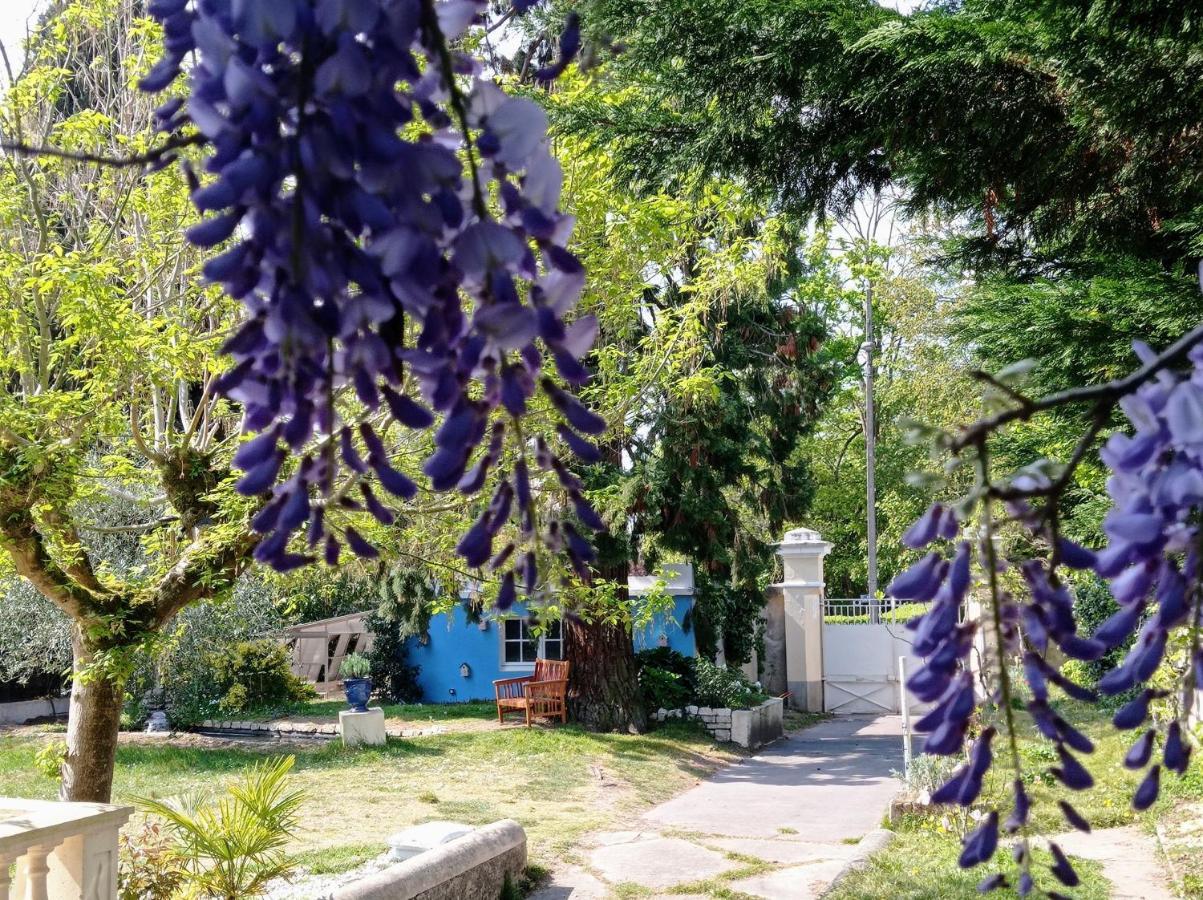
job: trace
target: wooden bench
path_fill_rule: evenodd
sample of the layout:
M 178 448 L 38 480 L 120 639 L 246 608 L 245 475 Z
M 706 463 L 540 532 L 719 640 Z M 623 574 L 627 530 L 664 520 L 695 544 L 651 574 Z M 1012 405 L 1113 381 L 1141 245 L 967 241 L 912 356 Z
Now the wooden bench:
M 537 659 L 532 675 L 494 681 L 498 720 L 503 725 L 506 713 L 515 712 L 524 714 L 527 727 L 531 726 L 533 718 L 559 718 L 562 723 L 567 722 L 566 692 L 570 665 L 568 661 Z

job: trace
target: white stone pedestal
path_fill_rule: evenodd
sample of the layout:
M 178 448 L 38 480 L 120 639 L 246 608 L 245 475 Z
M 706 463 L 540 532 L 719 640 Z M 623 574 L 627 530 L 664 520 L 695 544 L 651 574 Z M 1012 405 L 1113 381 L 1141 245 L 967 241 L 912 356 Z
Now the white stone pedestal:
M 362 745 L 384 745 L 386 741 L 384 714 L 382 708 L 376 707 L 363 712 L 344 710 L 339 713 L 340 730 L 344 745 L 350 747 Z

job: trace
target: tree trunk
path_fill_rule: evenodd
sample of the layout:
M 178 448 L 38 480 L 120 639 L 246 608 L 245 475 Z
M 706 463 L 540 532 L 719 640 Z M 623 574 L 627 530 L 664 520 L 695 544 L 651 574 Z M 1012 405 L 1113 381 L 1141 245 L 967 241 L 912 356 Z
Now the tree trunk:
M 60 800 L 105 803 L 110 802 L 120 721 L 124 697 L 123 684 L 94 670 L 83 677 L 79 673 L 93 661 L 93 655 L 76 628 L 73 640 L 73 677 L 67 736 L 67 755 L 61 770 Z
M 589 623 L 577 618 L 564 617 L 567 657 L 572 662 L 569 689 L 569 711 L 573 719 L 592 731 L 641 733 L 647 726 L 630 629 L 627 624 Z M 618 594 L 620 602 L 628 602 L 627 581 L 628 564 L 624 558 L 599 566 L 599 576 L 620 586 Z
M 589 730 L 603 732 L 621 731 L 639 733 L 646 729 L 646 717 L 639 685 L 631 635 L 626 626 L 603 623 L 588 623 L 565 618 L 568 652 L 572 665 L 570 679 L 569 710 L 572 718 Z

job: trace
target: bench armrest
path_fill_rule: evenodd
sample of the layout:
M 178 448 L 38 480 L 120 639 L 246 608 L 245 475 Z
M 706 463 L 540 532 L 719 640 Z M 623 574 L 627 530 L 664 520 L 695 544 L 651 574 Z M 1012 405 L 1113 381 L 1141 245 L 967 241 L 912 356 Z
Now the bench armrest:
M 495 699 L 499 701 L 503 699 L 514 699 L 524 696 L 524 685 L 532 680 L 533 676 L 523 676 L 512 678 L 496 680 L 493 682 L 495 690 Z

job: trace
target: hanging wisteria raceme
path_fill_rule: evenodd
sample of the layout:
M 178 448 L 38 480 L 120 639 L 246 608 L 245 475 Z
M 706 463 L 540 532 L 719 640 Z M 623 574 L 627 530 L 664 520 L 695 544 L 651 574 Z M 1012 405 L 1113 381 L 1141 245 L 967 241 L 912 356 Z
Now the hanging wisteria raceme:
M 1163 771 L 1185 774 L 1191 754 L 1181 720 L 1150 726 L 1150 703 L 1171 697 L 1179 718 L 1185 717 L 1203 683 L 1199 519 L 1203 498 L 1203 330 L 1199 327 L 1159 354 L 1140 344 L 1136 346 L 1143 367 L 1124 380 L 1013 407 L 944 441 L 955 452 L 974 456 L 978 474 L 975 489 L 956 510 L 935 503 L 906 533 L 903 543 L 914 549 L 937 547 L 893 581 L 887 592 L 898 599 L 931 603 L 929 610 L 909 623 L 915 652 L 925 663 L 907 682 L 912 694 L 933 707 L 915 726 L 926 735 L 926 753 L 965 756 L 966 762 L 931 796 L 934 803 L 976 804 L 1002 738 L 1013 787 L 1009 809 L 990 809 L 964 843 L 960 864 L 969 867 L 993 859 L 1002 830 L 1013 837 L 1018 874 L 1013 886 L 1022 897 L 1036 889 L 1027 833 L 1032 801 L 1025 789 L 1017 739 L 1019 690 L 1010 673 L 1020 670 L 1027 689 L 1022 708 L 1039 733 L 1052 742 L 1058 761 L 1047 771 L 1069 794 L 1088 789 L 1095 783 L 1082 759 L 1094 750 L 1091 740 L 1055 710 L 1050 684 L 1077 701 L 1096 702 L 1097 694 L 1065 677 L 1052 659 L 1096 660 L 1136 636 L 1124 661 L 1101 678 L 1097 691 L 1109 695 L 1133 693 L 1113 716 L 1113 727 L 1136 734 L 1123 765 L 1145 773 L 1131 801 L 1136 811 L 1148 808 L 1158 797 Z M 1038 411 L 1078 401 L 1092 402 L 1095 428 L 1084 436 L 1069 467 L 1033 466 L 1003 484 L 991 478 L 988 437 L 1010 422 L 1029 418 Z M 1072 472 L 1116 404 L 1124 411 L 1132 431 L 1109 436 L 1099 454 L 1111 473 L 1106 486 L 1113 506 L 1103 522 L 1108 544 L 1094 552 L 1059 536 L 1057 504 Z M 1077 631 L 1070 585 L 1058 574 L 1061 567 L 1092 570 L 1107 581 L 1120 609 L 1088 635 Z M 1049 558 L 1010 562 L 997 557 L 996 528 L 1007 518 L 1027 528 L 1050 549 Z M 1188 650 L 1173 691 L 1148 684 L 1163 664 L 1174 629 L 1185 631 Z M 1078 884 L 1078 876 L 1062 850 L 1052 843 L 1050 875 L 1067 888 Z M 1089 831 L 1089 823 L 1065 797 L 1056 804 L 1069 827 Z M 982 603 L 967 606 L 975 559 L 982 583 Z M 980 884 L 983 892 L 1009 884 L 1005 873 L 994 873 Z M 957 515 L 973 518 L 973 539 L 958 539 L 964 528 Z M 1177 375 L 1172 367 L 1185 363 L 1190 371 Z
M 581 361 L 597 334 L 592 316 L 568 321 L 584 283 L 583 267 L 565 247 L 573 221 L 559 211 L 562 170 L 549 152 L 544 111 L 528 99 L 508 95 L 483 75 L 479 61 L 449 48 L 485 13 L 485 0 L 150 0 L 147 11 L 163 25 L 165 56 L 141 83 L 146 91 L 159 92 L 187 73 L 187 98 L 168 101 L 156 112 L 162 131 L 176 134 L 193 127 L 203 136 L 205 178 L 192 177 L 194 206 L 206 217 L 187 233 L 193 245 L 214 249 L 203 273 L 244 304 L 246 320 L 225 348 L 235 361 L 219 388 L 244 406 L 247 440 L 235 456 L 241 493 L 266 498 L 253 526 L 263 537 L 254 555 L 282 571 L 322 556 L 333 565 L 344 545 L 362 557 L 378 552 L 348 521 L 347 513 L 365 511 L 387 526 L 396 516 L 383 497 L 411 499 L 419 487 L 392 464 L 399 429 L 429 429 L 441 417 L 423 470 L 434 490 L 474 494 L 492 485 L 491 499 L 457 549 L 470 565 L 520 566 L 502 579 L 506 603 L 516 582 L 531 590 L 536 582 L 534 546 L 565 546 L 574 566 L 584 573 L 592 550 L 570 522 L 537 523 L 521 421 L 536 390 L 543 390 L 565 421 L 557 428 L 563 447 L 588 460 L 597 452 L 585 436 L 600 433 L 605 424 L 543 372 L 548 355 L 564 384 L 579 385 L 589 377 Z M 601 525 L 563 461 L 540 439 L 535 462 L 563 485 L 579 522 L 590 529 Z M 537 77 L 555 78 L 579 48 L 579 25 L 573 16 L 561 41 L 558 59 Z M 494 551 L 493 540 L 512 518 L 527 552 Z M 502 472 L 507 440 L 520 462 Z M 519 14 L 534 4 L 514 0 Z

